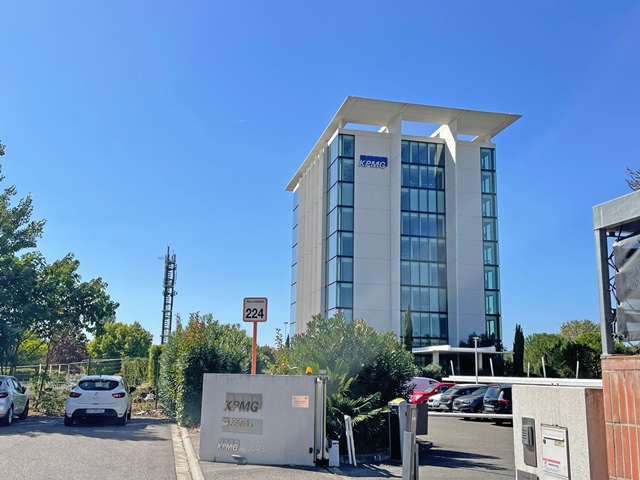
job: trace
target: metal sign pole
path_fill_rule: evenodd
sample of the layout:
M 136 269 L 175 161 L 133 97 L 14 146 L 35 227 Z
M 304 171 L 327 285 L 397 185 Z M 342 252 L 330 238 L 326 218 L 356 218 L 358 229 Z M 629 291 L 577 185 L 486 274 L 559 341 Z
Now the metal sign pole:
M 257 354 L 257 322 L 253 322 L 253 328 L 252 351 L 252 363 L 251 374 L 254 375 L 256 374 Z

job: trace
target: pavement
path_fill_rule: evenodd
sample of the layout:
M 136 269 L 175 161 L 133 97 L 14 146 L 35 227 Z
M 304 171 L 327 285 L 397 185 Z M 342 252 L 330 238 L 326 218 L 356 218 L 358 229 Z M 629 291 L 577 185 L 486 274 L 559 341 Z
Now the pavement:
M 434 419 L 430 423 L 430 439 L 437 439 L 433 444 L 424 437 L 419 437 L 419 476 L 424 479 L 446 478 L 453 480 L 500 480 L 515 477 L 512 429 L 490 424 L 484 421 L 467 422 L 459 419 Z M 402 466 L 400 462 L 362 457 L 357 466 L 341 463 L 340 467 L 309 467 L 246 465 L 199 461 L 198 456 L 200 441 L 200 433 L 189 433 L 186 429 L 173 425 L 177 480 L 326 480 L 358 478 L 363 479 L 402 479 Z M 472 438 L 483 438 L 483 442 L 478 443 Z M 486 438 L 487 432 L 496 440 Z

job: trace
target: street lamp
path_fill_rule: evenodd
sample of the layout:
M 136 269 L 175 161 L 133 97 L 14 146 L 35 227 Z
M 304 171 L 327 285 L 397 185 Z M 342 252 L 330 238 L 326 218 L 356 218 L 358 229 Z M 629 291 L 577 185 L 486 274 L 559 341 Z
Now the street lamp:
M 473 338 L 474 342 L 475 358 L 475 370 L 476 384 L 478 384 L 478 356 L 477 343 L 479 339 L 480 338 L 476 336 L 474 337 Z

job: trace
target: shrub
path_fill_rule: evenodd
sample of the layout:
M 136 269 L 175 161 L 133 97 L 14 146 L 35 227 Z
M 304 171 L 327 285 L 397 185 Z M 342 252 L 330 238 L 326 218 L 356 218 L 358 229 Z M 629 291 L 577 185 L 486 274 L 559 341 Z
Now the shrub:
M 201 315 L 197 312 L 191 314 L 187 326 L 183 328 L 178 317 L 176 331 L 171 333 L 160 357 L 159 399 L 167 415 L 175 419 L 183 426 L 194 426 L 200 424 L 203 377 L 203 373 L 248 373 L 251 354 L 251 340 L 238 324 L 232 325 L 221 324 L 210 314 Z
M 440 365 L 432 363 L 423 367 L 421 371 L 423 377 L 432 378 L 436 380 L 441 381 L 443 377 L 443 367 Z

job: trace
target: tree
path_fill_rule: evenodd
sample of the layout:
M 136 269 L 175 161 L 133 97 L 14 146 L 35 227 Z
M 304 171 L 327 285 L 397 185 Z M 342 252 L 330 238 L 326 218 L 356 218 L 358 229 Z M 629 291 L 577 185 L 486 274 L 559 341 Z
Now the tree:
M 628 185 L 631 189 L 635 191 L 640 190 L 640 170 L 636 171 L 634 171 L 627 167 L 625 173 L 630 176 L 630 178 L 626 180 Z
M 524 357 L 525 341 L 523 331 L 521 326 L 518 323 L 515 328 L 514 342 L 513 351 L 513 360 L 514 376 L 524 376 Z
M 526 337 L 524 347 L 524 363 L 530 363 L 532 374 L 543 376 L 542 362 L 541 358 L 544 357 L 546 373 L 548 377 L 559 377 L 566 367 L 564 356 L 564 348 L 567 342 L 565 338 L 558 334 L 536 333 Z
M 49 360 L 51 364 L 65 364 L 79 362 L 87 358 L 88 354 L 87 348 L 88 340 L 84 332 L 79 327 L 68 328 L 52 338 L 49 354 Z
M 151 346 L 153 337 L 151 333 L 144 329 L 137 321 L 130 325 L 122 323 L 113 323 L 104 325 L 103 330 L 88 346 L 88 351 L 92 357 L 99 358 L 147 358 L 149 350 Z
M 565 348 L 564 355 L 567 368 L 567 376 L 573 376 L 578 362 L 579 362 L 579 378 L 601 378 L 602 374 L 600 357 L 602 353 L 601 337 L 599 332 L 585 332 L 573 340 L 568 342 Z
M 600 325 L 588 319 L 582 320 L 574 320 L 566 321 L 561 324 L 559 334 L 567 340 L 574 340 L 586 333 L 593 333 L 600 334 Z
M 404 322 L 403 341 L 406 351 L 412 352 L 414 339 L 413 334 L 413 324 L 410 306 L 409 304 L 404 314 L 403 324 Z

